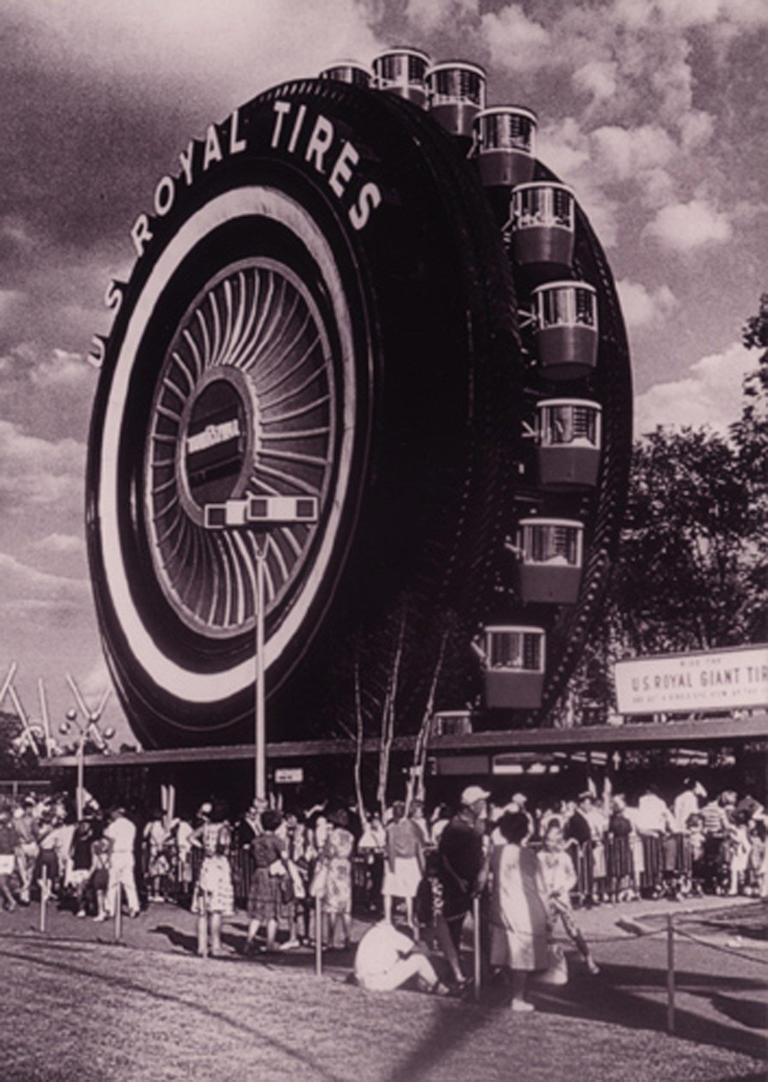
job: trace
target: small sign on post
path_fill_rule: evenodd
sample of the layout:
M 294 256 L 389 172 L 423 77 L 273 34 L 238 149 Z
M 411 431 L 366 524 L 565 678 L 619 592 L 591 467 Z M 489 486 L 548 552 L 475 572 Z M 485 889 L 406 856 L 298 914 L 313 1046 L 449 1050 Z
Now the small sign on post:
M 274 781 L 276 785 L 285 784 L 301 784 L 304 780 L 304 774 L 303 767 L 280 767 L 275 769 L 274 774 Z

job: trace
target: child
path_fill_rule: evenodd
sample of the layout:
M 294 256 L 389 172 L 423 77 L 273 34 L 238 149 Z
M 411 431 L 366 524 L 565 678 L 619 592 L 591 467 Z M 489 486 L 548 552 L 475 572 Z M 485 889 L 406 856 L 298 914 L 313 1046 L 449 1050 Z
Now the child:
M 75 825 L 69 856 L 69 885 L 75 890 L 76 916 L 80 918 L 86 917 L 86 889 L 92 873 L 92 846 L 94 834 L 91 819 L 82 819 Z
M 736 813 L 729 829 L 730 873 L 729 895 L 734 896 L 743 892 L 747 875 L 747 871 L 750 854 L 750 842 L 748 828 L 749 814 L 745 811 L 741 810 Z
M 592 956 L 589 946 L 575 923 L 570 902 L 570 894 L 576 883 L 576 875 L 572 860 L 565 850 L 563 834 L 558 824 L 554 822 L 548 826 L 544 839 L 544 847 L 538 854 L 540 869 L 545 888 L 545 901 L 547 905 L 550 921 L 553 926 L 559 917 L 565 932 L 580 952 L 590 973 L 595 974 L 599 973 L 599 967 Z
M 705 836 L 703 815 L 697 813 L 693 813 L 688 816 L 686 823 L 686 838 L 691 858 L 692 892 L 694 896 L 702 896 L 704 880 L 706 876 L 705 859 Z
M 91 867 L 90 886 L 95 894 L 96 904 L 96 914 L 92 919 L 97 922 L 102 922 L 108 920 L 108 914 L 106 908 L 106 899 L 109 877 L 109 861 L 110 845 L 107 839 L 100 836 L 94 839 L 91 845 Z

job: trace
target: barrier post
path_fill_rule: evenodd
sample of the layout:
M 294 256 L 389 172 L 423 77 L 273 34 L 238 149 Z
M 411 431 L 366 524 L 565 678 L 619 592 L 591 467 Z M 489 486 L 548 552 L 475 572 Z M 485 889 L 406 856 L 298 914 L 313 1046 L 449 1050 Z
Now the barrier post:
M 317 976 L 322 975 L 322 954 L 323 948 L 322 941 L 323 937 L 322 914 L 322 898 L 319 893 L 315 899 L 315 971 Z
M 115 942 L 120 942 L 122 937 L 122 886 L 117 882 L 114 903 L 114 938 Z
M 476 1002 L 480 999 L 481 976 L 481 942 L 480 919 L 480 899 L 477 894 L 473 899 L 473 965 L 474 987 L 474 998 Z
M 674 943 L 674 924 L 672 914 L 667 914 L 667 1030 L 672 1035 L 675 1030 L 675 974 Z
M 40 884 L 41 889 L 40 906 L 39 929 L 41 933 L 45 933 L 47 926 L 47 907 L 49 890 L 48 885 L 47 867 L 43 865 Z

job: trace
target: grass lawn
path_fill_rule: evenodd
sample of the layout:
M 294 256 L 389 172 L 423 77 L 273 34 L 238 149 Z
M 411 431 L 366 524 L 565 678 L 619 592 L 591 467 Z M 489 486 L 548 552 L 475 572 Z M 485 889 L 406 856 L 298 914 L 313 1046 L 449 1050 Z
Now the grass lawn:
M 631 1026 L 539 1011 L 522 1017 L 503 1008 L 428 997 L 414 992 L 368 993 L 347 984 L 339 977 L 233 959 L 201 961 L 191 956 L 103 945 L 9 936 L 0 938 L 0 966 L 5 992 L 5 1009 L 0 1015 L 0 1079 L 4 1082 L 252 1082 L 328 1080 L 359 1082 L 452 1082 L 599 1082 L 766 1081 L 766 1064 L 748 1055 Z

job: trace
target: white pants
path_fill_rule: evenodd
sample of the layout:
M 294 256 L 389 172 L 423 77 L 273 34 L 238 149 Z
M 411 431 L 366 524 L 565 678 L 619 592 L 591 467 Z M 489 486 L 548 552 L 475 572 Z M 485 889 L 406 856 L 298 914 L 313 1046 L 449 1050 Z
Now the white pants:
M 134 861 L 133 854 L 118 854 L 112 854 L 109 870 L 109 875 L 105 909 L 110 916 L 114 915 L 115 905 L 121 903 L 120 887 L 124 888 L 129 910 L 136 913 L 139 909 L 139 903 L 134 875 Z
M 437 983 L 437 975 L 430 961 L 422 954 L 415 952 L 403 958 L 399 958 L 389 970 L 371 975 L 358 977 L 358 982 L 362 987 L 374 991 L 390 991 L 400 987 L 416 974 L 426 984 L 431 986 Z

